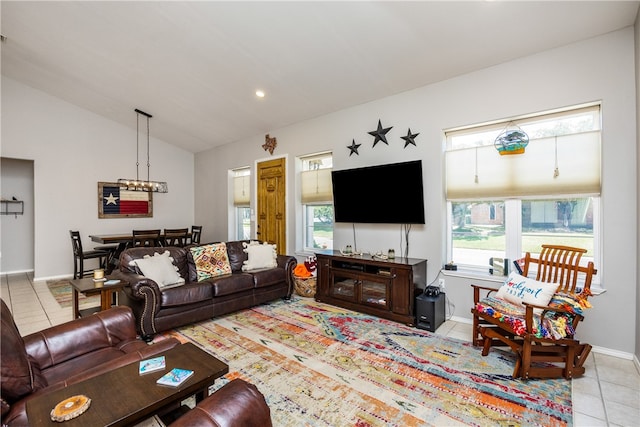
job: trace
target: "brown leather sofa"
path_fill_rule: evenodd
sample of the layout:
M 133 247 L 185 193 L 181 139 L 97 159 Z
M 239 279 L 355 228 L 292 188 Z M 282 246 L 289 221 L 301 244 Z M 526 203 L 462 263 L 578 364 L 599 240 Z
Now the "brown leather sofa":
M 117 307 L 83 318 L 74 320 L 22 337 L 15 324 L 11 312 L 2 299 L 1 304 L 1 356 L 0 361 L 1 369 L 2 425 L 27 426 L 26 402 L 40 393 L 65 387 L 130 363 L 135 362 L 165 351 L 180 343 L 172 338 L 150 345 L 136 338 L 135 320 L 131 309 L 127 307 Z
M 149 339 L 157 333 L 199 321 L 212 318 L 281 298 L 289 299 L 293 289 L 293 270 L 298 263 L 294 256 L 277 255 L 277 267 L 247 272 L 242 271 L 243 262 L 248 258 L 243 245 L 246 241 L 225 242 L 232 273 L 198 282 L 195 263 L 189 247 L 161 247 L 131 248 L 121 252 L 119 270 L 113 272 L 111 276 L 129 283 L 120 293 L 120 303 L 132 308 L 135 316 L 138 331 L 144 339 Z M 167 251 L 169 251 L 180 276 L 187 282 L 180 286 L 160 289 L 156 282 L 138 273 L 135 265 L 131 266 L 131 261 Z
M 272 423 L 269 408 L 262 393 L 253 385 L 241 379 L 235 379 L 227 384 L 211 395 L 204 399 L 195 407 L 170 424 L 171 427 L 271 427 Z

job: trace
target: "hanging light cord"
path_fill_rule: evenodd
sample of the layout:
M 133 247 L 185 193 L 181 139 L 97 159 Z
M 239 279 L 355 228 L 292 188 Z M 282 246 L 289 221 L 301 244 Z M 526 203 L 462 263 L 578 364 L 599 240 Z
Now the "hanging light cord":
M 475 152 L 475 173 L 474 182 L 477 184 L 479 182 L 478 173 L 478 147 L 476 147 Z
M 557 134 L 555 137 L 555 167 L 553 177 L 556 178 L 559 176 L 558 156 L 557 138 Z
M 150 181 L 150 155 L 149 151 L 150 143 L 149 119 L 148 115 L 146 120 L 147 124 L 147 181 Z
M 139 181 L 139 113 L 136 109 L 136 132 L 137 130 L 136 137 L 136 181 Z

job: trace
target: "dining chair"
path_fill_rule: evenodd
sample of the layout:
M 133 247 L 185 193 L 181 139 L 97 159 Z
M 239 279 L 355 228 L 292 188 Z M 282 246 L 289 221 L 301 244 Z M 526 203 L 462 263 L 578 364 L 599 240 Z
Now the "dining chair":
M 154 229 L 150 230 L 132 230 L 132 247 L 157 247 L 162 246 L 161 231 L 160 229 Z
M 182 228 L 178 229 L 164 229 L 164 246 L 173 246 L 182 247 L 186 246 L 187 242 L 188 228 Z
M 191 236 L 190 243 L 193 244 L 200 244 L 200 240 L 202 231 L 202 226 L 198 226 L 194 225 L 191 228 Z
M 93 269 L 84 270 L 84 260 L 97 259 L 99 263 L 99 268 L 105 268 L 108 257 L 109 259 L 110 252 L 106 250 L 95 250 L 84 251 L 82 245 L 81 239 L 79 231 L 70 230 L 70 234 L 72 245 L 74 261 L 74 279 L 83 278 L 85 273 L 89 273 L 93 271 Z

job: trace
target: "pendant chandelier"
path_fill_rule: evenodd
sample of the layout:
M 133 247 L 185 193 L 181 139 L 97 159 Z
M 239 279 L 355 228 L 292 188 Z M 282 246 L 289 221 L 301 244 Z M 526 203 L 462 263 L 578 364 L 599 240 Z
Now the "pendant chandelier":
M 136 128 L 137 132 L 136 137 L 136 179 L 117 179 L 122 188 L 133 191 L 140 191 L 164 193 L 168 193 L 168 186 L 166 182 L 156 181 L 150 181 L 150 157 L 149 150 L 150 144 L 149 119 L 153 116 L 139 109 L 135 109 L 136 115 Z M 146 116 L 146 124 L 147 130 L 146 134 L 147 140 L 147 180 L 139 180 L 139 123 L 140 115 Z

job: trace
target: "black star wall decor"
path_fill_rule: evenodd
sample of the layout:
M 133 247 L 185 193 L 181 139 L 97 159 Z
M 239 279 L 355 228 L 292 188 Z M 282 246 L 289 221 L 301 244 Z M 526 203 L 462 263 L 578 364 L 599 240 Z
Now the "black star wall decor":
M 378 142 L 381 141 L 388 145 L 387 138 L 386 140 L 386 135 L 392 128 L 393 127 L 384 128 L 382 127 L 381 122 L 379 119 L 377 130 L 368 132 L 371 135 L 375 137 L 373 145 L 374 148 Z
M 416 146 L 415 139 L 419 134 L 419 133 L 412 134 L 411 131 L 410 127 L 408 130 L 407 136 L 403 136 L 401 137 L 405 142 L 404 148 L 405 148 L 410 144 L 414 144 L 412 145 Z
M 358 150 L 358 149 L 361 145 L 362 144 L 357 144 L 355 143 L 355 139 L 353 139 L 351 145 L 346 147 L 350 150 L 349 156 L 350 156 L 355 153 L 357 155 L 359 155 Z

